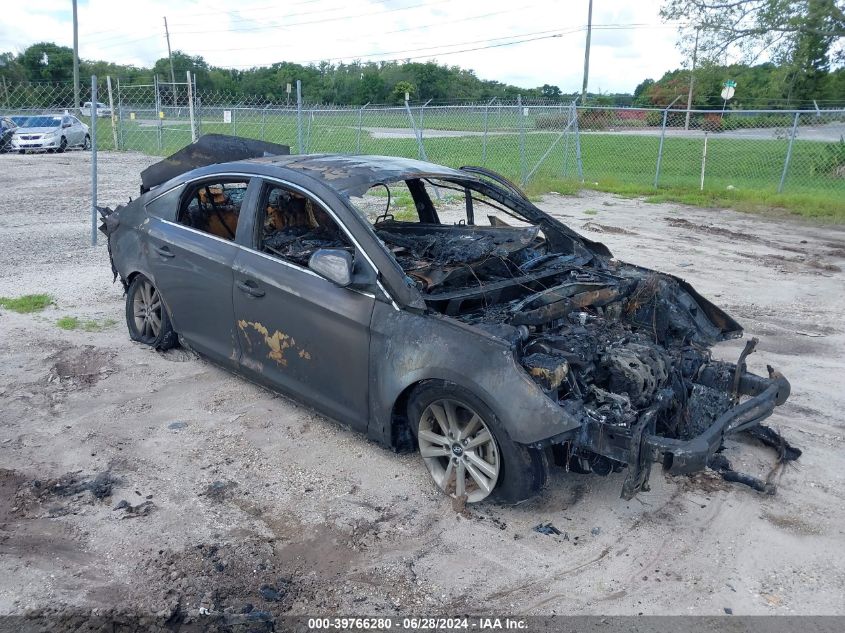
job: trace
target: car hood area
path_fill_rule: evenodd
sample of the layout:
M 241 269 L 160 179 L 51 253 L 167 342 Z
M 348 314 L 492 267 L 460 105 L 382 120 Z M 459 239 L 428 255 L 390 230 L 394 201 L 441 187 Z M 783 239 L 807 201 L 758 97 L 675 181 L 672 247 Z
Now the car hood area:
M 52 127 L 25 127 L 17 128 L 16 134 L 21 135 L 36 135 L 41 134 L 56 133 L 61 130 L 61 126 L 56 126 Z
M 650 406 L 656 398 L 669 396 L 678 406 L 666 424 L 682 436 L 700 423 L 682 423 L 691 405 L 695 410 L 712 406 L 713 412 L 731 406 L 726 394 L 687 385 L 710 360 L 710 347 L 717 342 L 742 335 L 742 329 L 734 319 L 702 297 L 682 279 L 625 263 L 583 247 L 572 253 L 551 252 L 536 227 L 499 227 L 428 225 L 383 222 L 375 230 L 422 292 L 429 308 L 513 343 L 522 364 L 544 391 L 577 417 L 585 415 L 614 424 L 629 425 L 637 419 L 637 411 Z

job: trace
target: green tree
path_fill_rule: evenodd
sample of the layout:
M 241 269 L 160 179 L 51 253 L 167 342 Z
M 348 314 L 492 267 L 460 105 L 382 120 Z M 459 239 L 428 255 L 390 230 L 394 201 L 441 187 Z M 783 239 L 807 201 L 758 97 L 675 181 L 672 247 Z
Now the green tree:
M 73 76 L 73 52 L 71 48 L 57 45 L 50 42 L 41 42 L 29 46 L 20 56 L 17 61 L 23 67 L 28 81 L 39 82 L 62 82 L 72 80 Z
M 182 83 L 186 81 L 186 72 L 189 71 L 196 77 L 196 81 L 198 88 L 205 88 L 209 87 L 209 66 L 202 56 L 192 56 L 178 50 L 172 52 L 174 74 L 176 82 Z M 171 77 L 170 66 L 170 61 L 168 57 L 162 57 L 155 62 L 152 70 L 154 74 L 164 81 L 169 82 Z
M 541 96 L 547 99 L 558 101 L 562 98 L 562 93 L 559 87 L 555 85 L 544 84 L 540 89 L 539 88 Z
M 832 44 L 845 41 L 845 0 L 665 0 L 660 12 L 663 20 L 680 22 L 681 36 L 680 47 L 691 54 L 696 28 L 700 33 L 698 44 L 699 55 L 716 59 L 729 52 L 740 52 L 746 62 L 754 62 L 764 53 L 775 59 L 791 59 L 801 46 L 803 37 L 812 36 L 820 38 L 811 48 L 815 49 L 810 55 L 817 56 L 820 52 L 818 45 L 823 46 L 825 58 Z
M 416 87 L 411 83 L 407 81 L 399 81 L 394 85 L 390 95 L 391 100 L 394 102 L 400 103 L 404 102 L 406 94 L 412 99 L 416 96 Z

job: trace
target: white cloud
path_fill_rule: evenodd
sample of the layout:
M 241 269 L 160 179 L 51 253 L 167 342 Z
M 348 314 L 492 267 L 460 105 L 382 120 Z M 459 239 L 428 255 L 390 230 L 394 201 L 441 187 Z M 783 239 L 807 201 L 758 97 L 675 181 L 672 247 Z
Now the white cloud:
M 203 56 L 211 65 L 242 68 L 282 61 L 343 60 L 418 57 L 473 69 L 480 77 L 527 87 L 556 83 L 565 93 L 581 89 L 587 0 L 527 0 L 520 4 L 509 0 L 301 0 L 275 5 L 268 0 L 241 0 L 235 4 L 225 0 L 148 0 L 142 3 L 125 3 L 112 0 L 79 0 L 80 56 L 87 59 L 107 59 L 115 62 L 148 66 L 167 53 L 162 16 L 168 17 L 173 49 Z M 606 7 L 599 1 L 594 6 L 590 77 L 590 90 L 630 91 L 646 77 L 658 78 L 666 70 L 680 66 L 682 59 L 674 45 L 676 30 L 660 24 L 658 13 L 661 0 L 645 0 Z M 71 14 L 68 0 L 31 0 L 6 6 L 0 36 L 4 49 L 22 50 L 32 43 L 45 40 L 72 46 Z M 563 36 L 497 48 L 482 48 L 502 41 L 494 38 L 531 39 L 558 32 Z M 640 26 L 619 30 L 604 27 L 619 24 Z M 442 53 L 473 48 L 483 49 L 446 55 Z

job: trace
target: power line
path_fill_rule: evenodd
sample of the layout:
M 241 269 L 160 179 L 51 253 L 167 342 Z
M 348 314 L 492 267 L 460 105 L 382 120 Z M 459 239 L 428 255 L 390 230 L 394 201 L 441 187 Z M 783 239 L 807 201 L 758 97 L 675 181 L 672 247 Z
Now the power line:
M 500 15 L 516 12 L 523 12 L 528 9 L 532 8 L 536 8 L 537 4 L 531 4 L 509 9 L 461 18 L 392 30 L 393 31 L 379 31 L 379 35 L 387 35 L 420 30 L 474 20 L 478 20 Z M 192 49 L 194 53 L 224 51 L 226 52 L 248 50 L 259 50 L 271 48 L 276 49 L 280 48 L 277 43 L 265 46 L 252 46 L 246 47 L 224 48 L 216 47 L 212 49 Z M 333 40 L 336 42 L 359 41 L 362 37 L 360 35 L 355 37 Z
M 228 33 L 237 32 L 249 32 L 263 30 L 282 28 L 286 29 L 290 27 L 314 24 L 319 24 L 343 20 L 355 19 L 371 17 L 377 15 L 433 6 L 454 1 L 452 0 L 436 0 L 432 2 L 423 2 L 418 4 L 401 7 L 397 7 L 374 12 L 364 13 L 360 13 L 318 20 L 290 23 L 283 25 L 275 25 L 244 28 L 240 29 L 236 28 L 231 29 L 213 30 L 182 31 L 178 34 L 183 34 L 200 33 L 205 34 L 219 32 L 224 32 Z
M 277 20 L 283 20 L 292 17 L 297 17 L 337 11 L 345 9 L 350 9 L 348 5 L 342 5 L 337 7 L 318 9 L 318 10 L 287 14 L 274 18 Z M 241 11 L 219 11 L 221 12 L 191 14 L 191 17 L 220 15 L 224 13 L 232 16 L 232 20 L 245 22 L 254 21 L 259 18 L 241 16 Z M 195 26 L 195 21 L 190 22 L 174 22 L 173 26 Z M 265 7 L 265 9 L 280 8 L 277 6 Z M 323 2 L 326 0 L 313 0 Z M 301 3 L 304 4 L 310 4 L 311 2 Z M 235 13 L 240 14 L 235 17 Z
M 583 30 L 583 27 L 567 32 L 557 32 L 553 34 L 490 45 L 452 51 L 437 52 L 413 56 L 404 56 L 388 59 L 380 59 L 375 61 L 401 61 L 424 58 L 439 57 L 456 54 L 503 47 L 542 40 L 562 37 L 563 35 L 577 32 Z M 343 57 L 336 57 L 301 61 L 295 62 L 290 60 L 290 63 L 296 63 L 302 65 L 323 61 L 349 59 L 356 59 L 364 56 L 347 56 Z M 248 68 L 265 66 L 269 66 L 276 62 L 261 64 L 235 65 L 230 67 L 237 68 Z M 442 47 L 447 48 L 454 46 L 459 46 L 464 44 L 443 45 Z M 392 52 L 388 53 L 378 53 L 372 55 L 391 54 L 397 54 L 397 52 Z M 483 41 L 492 41 L 497 38 L 482 40 Z
M 339 16 L 315 20 L 288 23 L 283 25 L 277 24 L 257 27 L 195 30 L 181 31 L 174 31 L 174 35 L 202 34 L 215 33 L 230 33 L 249 32 L 261 30 L 280 29 L 285 29 L 290 27 L 316 24 L 368 17 L 389 13 L 443 4 L 452 0 L 436 0 L 432 2 L 422 2 L 415 5 L 396 7 L 374 12 Z M 111 37 L 100 39 L 88 40 L 88 44 L 95 44 L 103 48 L 108 48 L 146 40 L 155 36 L 148 36 L 133 40 L 116 42 L 112 45 L 111 41 L 120 39 L 125 36 L 115 34 Z M 278 19 L 284 19 L 301 14 L 289 14 Z M 345 7 L 341 7 L 332 10 L 339 10 Z
M 248 11 L 261 11 L 278 8 L 278 4 L 274 5 L 268 5 L 235 11 L 231 11 L 221 10 L 213 12 L 197 13 L 191 13 L 191 17 L 209 16 L 225 14 L 242 13 Z M 113 34 L 115 29 L 104 29 L 83 34 L 87 37 L 104 34 Z M 287 6 L 293 7 L 318 2 L 323 2 L 326 0 L 303 0 L 305 1 L 292 4 Z M 203 3 L 194 2 L 194 4 L 201 4 Z M 250 18 L 242 18 L 246 19 Z

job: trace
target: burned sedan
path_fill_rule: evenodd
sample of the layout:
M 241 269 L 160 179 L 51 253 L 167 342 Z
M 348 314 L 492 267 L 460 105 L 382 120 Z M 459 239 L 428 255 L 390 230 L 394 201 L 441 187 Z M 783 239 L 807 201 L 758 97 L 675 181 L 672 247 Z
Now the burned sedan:
M 652 463 L 675 475 L 711 467 L 726 436 L 750 430 L 794 459 L 795 450 L 759 423 L 789 397 L 789 382 L 771 367 L 766 378 L 747 372 L 745 360 L 757 341 L 751 340 L 736 365 L 711 358 L 714 343 L 743 335 L 740 325 L 679 278 L 617 261 L 604 245 L 584 238 L 544 212 L 504 179 L 481 168 L 454 169 L 409 159 L 373 156 L 272 156 L 212 164 L 172 176 L 178 165 L 145 180 L 142 196 L 115 211 L 103 210 L 113 268 L 126 290 L 126 321 L 132 339 L 161 349 L 181 343 L 243 376 L 290 395 L 394 450 L 417 449 L 438 488 L 470 503 L 490 497 L 516 502 L 540 490 L 553 462 L 579 472 L 605 474 L 627 468 L 621 496 L 629 498 L 646 488 Z

